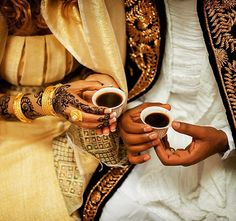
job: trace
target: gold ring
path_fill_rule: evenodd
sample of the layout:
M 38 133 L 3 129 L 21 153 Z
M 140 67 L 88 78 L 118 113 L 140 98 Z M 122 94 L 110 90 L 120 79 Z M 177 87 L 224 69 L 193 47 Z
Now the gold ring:
M 83 119 L 82 112 L 79 110 L 73 110 L 70 112 L 71 120 L 74 121 L 80 121 L 80 123 Z

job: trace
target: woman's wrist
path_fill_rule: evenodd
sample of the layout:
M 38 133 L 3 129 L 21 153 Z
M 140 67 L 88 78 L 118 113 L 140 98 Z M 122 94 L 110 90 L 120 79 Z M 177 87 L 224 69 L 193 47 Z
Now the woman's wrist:
M 42 116 L 42 114 L 41 107 L 38 105 L 34 95 L 32 94 L 28 94 L 18 93 L 14 98 L 12 106 L 13 112 L 17 119 L 23 122 L 29 123 L 33 120 L 37 118 Z
M 23 94 L 19 93 L 18 95 L 14 96 L 10 103 L 9 108 L 10 113 L 14 115 L 20 120 L 24 122 L 30 122 L 30 120 L 33 120 L 39 117 L 46 116 L 53 116 L 57 115 L 53 108 L 52 101 L 54 95 L 57 88 L 58 88 L 63 84 L 56 84 L 58 85 L 49 86 L 43 90 L 35 94 Z
M 11 120 L 9 121 L 16 120 L 21 120 L 29 122 L 39 117 L 43 116 L 41 104 L 42 91 L 36 94 L 29 94 L 17 93 L 19 94 L 12 96 L 14 95 L 1 94 L 0 97 L 0 118 L 6 120 Z
M 1 94 L 0 97 L 0 117 L 1 119 L 10 120 L 16 120 L 16 118 L 13 112 L 13 106 L 14 96 L 7 95 L 5 94 Z

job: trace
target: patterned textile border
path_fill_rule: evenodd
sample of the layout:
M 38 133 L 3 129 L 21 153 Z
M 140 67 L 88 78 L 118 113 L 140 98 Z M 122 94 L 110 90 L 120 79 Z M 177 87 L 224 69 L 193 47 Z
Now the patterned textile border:
M 155 82 L 159 75 L 161 66 L 165 39 L 165 17 L 164 10 L 157 10 L 156 6 L 155 1 L 149 0 L 125 0 L 126 19 L 127 35 L 128 36 L 127 43 L 127 50 L 126 71 L 126 75 L 128 84 L 129 92 L 129 101 L 134 100 L 138 96 L 140 96 L 144 93 L 148 91 Z M 157 6 L 164 8 L 163 0 L 157 0 Z
M 208 48 L 210 62 L 216 78 L 224 104 L 235 142 L 236 142 L 236 0 L 198 0 L 198 10 L 200 21 L 202 27 L 207 48 Z
M 87 221 L 98 220 L 101 213 L 104 205 L 108 199 L 108 195 L 113 193 L 121 184 L 123 180 L 127 177 L 129 173 L 132 169 L 134 165 L 130 165 L 123 168 L 109 168 L 105 166 L 106 167 L 101 170 L 100 171 L 99 167 L 96 173 L 99 177 L 99 182 L 96 183 L 96 185 L 92 185 L 92 189 L 88 192 L 85 192 L 84 197 L 85 202 L 84 207 L 81 208 L 80 213 L 81 211 L 81 216 L 83 221 Z M 94 183 L 93 179 L 90 185 Z M 95 182 L 98 179 L 94 178 Z M 87 190 L 89 189 L 88 187 Z

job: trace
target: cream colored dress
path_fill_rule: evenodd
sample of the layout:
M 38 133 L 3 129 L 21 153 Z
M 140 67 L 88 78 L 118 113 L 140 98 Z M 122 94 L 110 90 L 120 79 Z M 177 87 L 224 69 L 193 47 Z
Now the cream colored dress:
M 76 7 L 71 9 L 69 17 L 65 18 L 61 13 L 61 1 L 49 1 L 42 1 L 42 13 L 46 22 L 52 33 L 52 35 L 24 37 L 7 35 L 7 27 L 4 19 L 0 14 L 0 77 L 13 85 L 17 86 L 17 90 L 29 90 L 31 86 L 40 87 L 46 84 L 59 81 L 81 64 L 98 72 L 109 74 L 113 76 L 123 90 L 127 91 L 123 65 L 125 58 L 125 39 L 123 1 L 86 1 L 78 1 L 80 13 Z M 53 150 L 53 143 L 58 136 L 64 134 L 70 126 L 70 122 L 54 117 L 41 117 L 28 124 L 17 122 L 0 121 L 0 163 L 1 167 L 0 174 L 0 221 L 69 221 L 75 219 L 71 216 L 82 203 L 82 194 L 88 180 L 99 162 L 84 153 L 74 156 L 73 150 L 62 156 L 68 158 L 67 164 L 58 164 L 55 170 L 55 158 L 60 158 L 63 151 L 60 145 L 66 139 L 57 139 L 56 144 L 57 151 Z M 77 174 L 81 175 L 80 179 L 80 198 L 73 204 L 68 204 L 68 200 L 77 189 L 77 182 L 74 189 L 68 170 L 75 169 L 68 159 L 76 158 L 77 168 Z M 8 90 L 12 95 L 17 91 Z M 62 193 L 67 193 L 66 200 Z M 75 176 L 75 182 L 79 180 Z M 86 169 L 82 169 L 85 164 Z

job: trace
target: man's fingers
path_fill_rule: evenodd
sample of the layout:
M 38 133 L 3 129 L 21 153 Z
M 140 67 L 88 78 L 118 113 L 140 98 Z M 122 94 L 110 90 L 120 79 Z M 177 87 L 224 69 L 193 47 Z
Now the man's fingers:
M 139 164 L 143 163 L 147 161 L 151 158 L 150 155 L 146 154 L 135 155 L 135 154 L 129 152 L 127 153 L 128 157 L 128 158 L 130 162 L 130 163 L 135 164 Z
M 121 123 L 121 126 L 124 131 L 128 133 L 139 134 L 153 131 L 152 127 L 148 125 L 141 123 L 136 122 L 129 120 L 131 121 L 128 121 L 124 119 L 123 119 Z
M 160 160 L 164 165 L 169 166 L 182 165 L 182 160 L 179 155 L 175 155 L 175 150 L 172 148 L 166 147 L 163 141 L 162 140 L 158 140 L 158 142 L 155 148 L 156 153 Z
M 193 148 L 191 144 L 190 147 L 185 149 L 180 149 L 174 150 L 174 149 L 170 147 L 166 147 L 162 141 L 159 141 L 155 149 L 157 155 L 162 163 L 167 166 L 175 166 L 179 165 L 186 166 L 192 165 L 198 162 L 198 158 L 196 156 L 192 151 L 194 150 L 194 146 Z
M 192 124 L 177 121 L 173 121 L 172 124 L 173 129 L 180 133 L 188 135 L 192 137 L 200 139 L 206 137 L 208 132 L 207 131 L 207 127 L 203 126 L 192 125 Z
M 124 142 L 129 145 L 138 145 L 148 142 L 153 141 L 158 138 L 158 136 L 155 132 L 139 134 L 129 134 L 122 130 L 124 129 L 120 128 L 120 130 L 121 136 Z
M 155 140 L 152 142 L 148 142 L 143 144 L 137 145 L 126 145 L 127 150 L 132 153 L 135 154 L 145 151 L 151 148 L 156 145 L 156 141 Z

